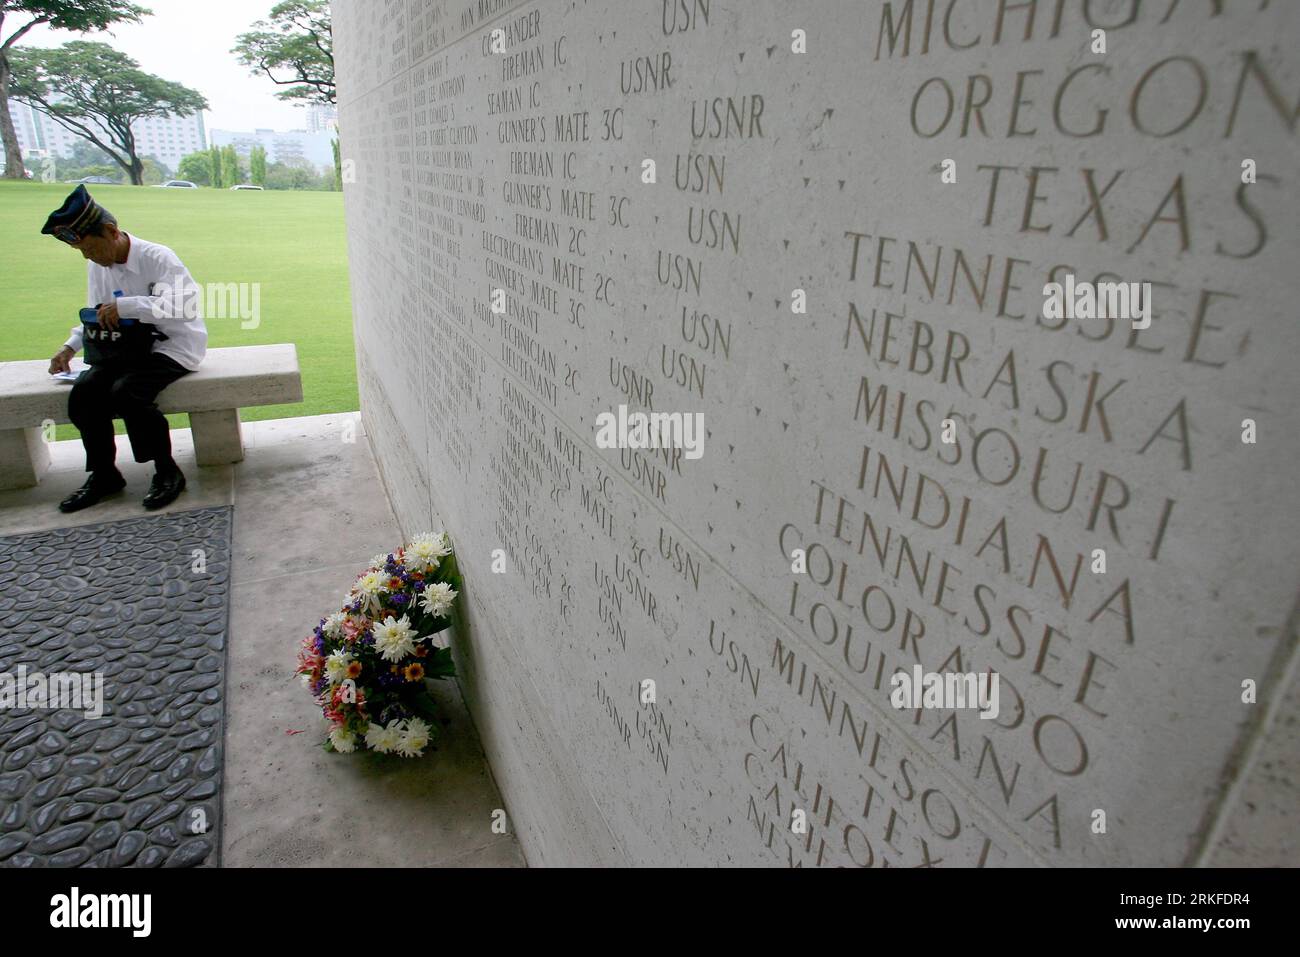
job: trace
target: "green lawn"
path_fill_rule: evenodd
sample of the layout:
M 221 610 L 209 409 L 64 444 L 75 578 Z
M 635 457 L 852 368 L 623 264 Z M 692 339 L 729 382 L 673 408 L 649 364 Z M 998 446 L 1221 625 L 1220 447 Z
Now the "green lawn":
M 299 404 L 248 408 L 241 413 L 245 421 L 356 410 L 358 406 L 342 197 L 338 192 L 189 190 L 123 186 L 91 186 L 91 193 L 116 216 L 124 231 L 173 248 L 199 283 L 260 283 L 260 326 L 244 330 L 239 319 L 206 319 L 210 347 L 295 342 L 303 377 L 304 401 Z M 72 185 L 0 181 L 0 360 L 50 358 L 66 339 L 86 298 L 86 265 L 80 254 L 39 231 L 49 212 L 59 207 Z M 58 438 L 75 438 L 76 429 L 62 425 Z M 187 416 L 170 416 L 174 427 L 188 427 Z

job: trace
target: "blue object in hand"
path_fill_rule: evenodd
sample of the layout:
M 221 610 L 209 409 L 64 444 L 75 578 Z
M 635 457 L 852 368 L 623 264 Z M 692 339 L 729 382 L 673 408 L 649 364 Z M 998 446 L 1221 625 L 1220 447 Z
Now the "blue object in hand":
M 98 325 L 98 311 L 96 307 L 86 307 L 81 309 L 79 314 L 80 320 L 83 324 L 93 324 Z M 134 324 L 135 320 L 127 318 L 119 318 L 120 325 L 125 326 L 129 326 Z

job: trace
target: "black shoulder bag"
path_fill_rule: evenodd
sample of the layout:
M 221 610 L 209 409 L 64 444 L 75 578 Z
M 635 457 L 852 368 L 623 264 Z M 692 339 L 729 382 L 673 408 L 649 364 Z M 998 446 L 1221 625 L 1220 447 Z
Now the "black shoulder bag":
M 89 307 L 80 310 L 80 317 L 83 327 L 83 346 L 85 361 L 90 365 L 123 364 L 135 364 L 147 358 L 155 341 L 168 338 L 153 325 L 122 317 L 116 329 L 108 330 L 100 327 L 97 308 Z

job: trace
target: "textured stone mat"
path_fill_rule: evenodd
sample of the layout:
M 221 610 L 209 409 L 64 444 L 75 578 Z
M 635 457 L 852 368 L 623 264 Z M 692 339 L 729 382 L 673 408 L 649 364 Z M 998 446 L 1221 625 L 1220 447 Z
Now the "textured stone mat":
M 220 853 L 220 804 L 231 523 L 231 508 L 219 507 L 0 538 L 0 675 L 8 674 L 11 692 L 24 666 L 29 687 L 35 674 L 102 674 L 103 717 L 90 718 L 81 710 L 5 706 L 4 678 L 0 677 L 0 866 L 217 866 Z M 206 566 L 196 572 L 196 550 Z

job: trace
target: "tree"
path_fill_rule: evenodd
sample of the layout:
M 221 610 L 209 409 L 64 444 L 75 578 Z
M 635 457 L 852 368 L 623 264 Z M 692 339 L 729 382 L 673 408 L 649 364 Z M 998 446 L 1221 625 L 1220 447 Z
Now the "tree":
M 71 146 L 70 154 L 62 157 L 53 157 L 52 171 L 60 180 L 69 181 L 89 176 L 103 176 L 120 183 L 123 178 L 123 172 L 106 153 L 84 140 L 77 139 Z
M 252 68 L 253 75 L 264 74 L 276 85 L 288 87 L 276 93 L 279 98 L 331 105 L 335 103 L 335 86 L 330 15 L 328 0 L 287 0 L 275 5 L 270 12 L 270 20 L 254 22 L 252 31 L 240 35 L 232 52 L 239 55 L 239 62 Z
M 177 170 L 177 177 L 194 183 L 201 186 L 211 186 L 211 176 L 210 157 L 208 151 L 204 150 L 188 154 L 180 160 Z
M 107 165 L 113 162 L 109 155 L 94 145 L 84 140 L 78 139 L 72 143 L 70 156 L 65 157 L 64 162 L 69 165 L 74 166 Z
M 209 172 L 209 180 L 213 188 L 221 188 L 222 184 L 221 151 L 216 145 L 211 145 L 207 153 Z
M 0 140 L 3 144 L 6 163 L 4 177 L 18 180 L 25 176 L 21 152 L 9 107 L 11 69 L 10 54 L 18 40 L 37 25 L 76 32 L 103 31 L 113 24 L 123 22 L 138 22 L 152 11 L 121 0 L 5 0 L 0 0 Z M 14 29 L 5 37 L 6 20 Z
M 222 172 L 221 179 L 222 187 L 226 188 L 244 182 L 239 157 L 233 145 L 228 145 L 221 148 L 221 168 Z
M 19 48 L 11 51 L 13 95 L 108 153 L 126 171 L 133 185 L 143 184 L 143 165 L 131 126 L 137 120 L 147 117 L 174 115 L 187 116 L 207 107 L 207 100 L 194 90 L 141 71 L 134 60 L 104 43 L 75 40 L 53 49 Z
M 142 160 L 142 185 L 158 185 L 172 178 L 169 168 L 160 160 L 153 156 L 144 156 Z
M 321 176 L 308 164 L 301 165 L 281 162 L 275 162 L 268 165 L 265 189 L 272 190 L 317 190 L 322 188 Z
M 86 177 L 102 177 L 120 185 L 124 178 L 124 173 L 120 167 L 115 164 L 109 164 L 99 165 L 93 164 L 76 169 L 67 169 L 63 171 L 63 178 L 69 182 Z
M 334 168 L 333 191 L 342 191 L 342 167 L 340 142 L 337 137 L 331 140 Z
M 250 150 L 249 163 L 250 179 L 252 184 L 264 187 L 267 173 L 267 156 L 265 148 L 259 145 L 254 147 Z

